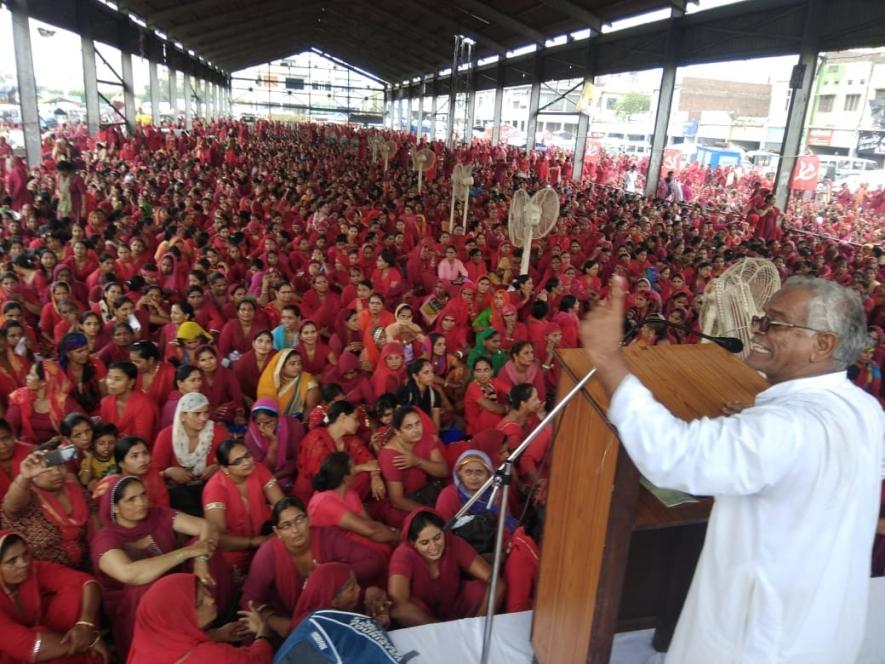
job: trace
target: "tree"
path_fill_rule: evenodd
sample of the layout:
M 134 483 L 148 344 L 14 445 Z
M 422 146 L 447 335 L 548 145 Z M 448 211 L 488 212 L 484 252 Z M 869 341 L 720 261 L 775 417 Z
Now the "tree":
M 636 114 L 649 111 L 650 107 L 650 96 L 639 92 L 629 92 L 620 99 L 615 107 L 615 111 L 616 115 L 622 118 L 627 118 Z

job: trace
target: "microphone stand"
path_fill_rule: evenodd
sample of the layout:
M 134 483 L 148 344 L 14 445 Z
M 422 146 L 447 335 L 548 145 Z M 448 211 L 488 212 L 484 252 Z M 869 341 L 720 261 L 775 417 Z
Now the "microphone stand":
M 593 368 L 564 396 L 536 427 L 496 470 L 494 474 L 475 493 L 446 525 L 446 529 L 451 529 L 458 520 L 469 511 L 472 506 L 490 486 L 494 486 L 489 502 L 489 508 L 493 505 L 498 491 L 501 490 L 502 500 L 498 516 L 493 565 L 483 637 L 482 653 L 480 664 L 487 664 L 490 653 L 492 631 L 495 612 L 495 599 L 499 576 L 510 486 L 512 479 L 512 467 L 529 445 L 539 436 L 541 432 L 583 388 L 598 370 Z

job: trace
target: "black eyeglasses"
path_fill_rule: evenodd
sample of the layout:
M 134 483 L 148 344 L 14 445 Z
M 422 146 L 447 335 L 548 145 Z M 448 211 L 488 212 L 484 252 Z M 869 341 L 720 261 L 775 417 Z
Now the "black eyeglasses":
M 246 451 L 242 456 L 236 459 L 229 462 L 229 466 L 239 466 L 248 460 L 252 459 L 252 452 Z
M 815 332 L 823 332 L 815 328 L 779 321 L 771 320 L 768 316 L 764 315 L 760 317 L 756 316 L 752 317 L 752 323 L 753 327 L 757 328 L 760 332 L 767 333 L 772 326 L 777 327 L 803 329 Z

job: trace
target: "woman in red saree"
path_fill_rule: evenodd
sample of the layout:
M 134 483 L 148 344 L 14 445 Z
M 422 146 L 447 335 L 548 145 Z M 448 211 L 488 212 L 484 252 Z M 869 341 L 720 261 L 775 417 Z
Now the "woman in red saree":
M 202 373 L 202 393 L 209 399 L 213 421 L 231 422 L 238 418 L 242 418 L 244 414 L 244 409 L 241 389 L 233 370 L 221 365 L 215 348 L 210 345 L 203 345 L 195 353 L 196 362 Z
M 422 507 L 411 512 L 404 522 L 400 544 L 394 552 L 389 567 L 388 592 L 393 602 L 391 615 L 401 626 L 415 626 L 439 621 L 472 617 L 485 614 L 489 599 L 490 566 L 467 542 L 450 532 L 444 531 L 444 520 L 430 508 Z M 504 596 L 505 588 L 502 582 L 498 587 L 494 606 L 499 606 Z
M 363 349 L 363 335 L 359 323 L 359 319 L 358 312 L 354 309 L 348 309 L 338 313 L 338 320 L 336 325 L 335 332 L 330 339 L 329 344 L 330 350 L 340 358 L 344 352 L 349 352 L 358 357 Z
M 482 356 L 474 361 L 473 372 L 473 378 L 468 385 L 464 397 L 464 411 L 468 435 L 474 435 L 495 427 L 507 411 L 503 396 L 496 387 L 493 381 L 493 366 L 488 357 Z
M 376 371 L 372 377 L 372 388 L 375 395 L 380 395 L 386 393 L 397 393 L 406 380 L 406 372 L 403 360 L 403 348 L 399 343 L 391 342 L 383 346 Z
M 126 664 L 157 664 L 161 662 L 186 662 L 190 664 L 270 664 L 273 657 L 273 649 L 269 642 L 266 622 L 256 610 L 249 608 L 244 618 L 248 631 L 256 635 L 250 646 L 239 647 L 217 641 L 206 628 L 218 615 L 217 603 L 198 577 L 192 574 L 174 573 L 159 579 L 144 595 L 135 617 L 132 645 Z
M 76 405 L 68 396 L 70 383 L 58 366 L 53 363 L 40 361 L 34 364 L 26 377 L 26 386 L 17 389 L 9 395 L 6 419 L 21 441 L 33 444 L 40 444 L 56 436 L 60 431 L 61 422 L 67 413 L 76 410 Z
M 313 525 L 317 527 L 338 527 L 350 538 L 363 545 L 376 550 L 388 560 L 393 548 L 390 544 L 395 544 L 399 538 L 399 531 L 373 519 L 367 512 L 359 495 L 353 488 L 354 474 L 354 464 L 347 452 L 333 452 L 323 462 L 318 473 L 313 477 L 313 487 L 315 491 L 308 505 L 308 514 Z
M 115 647 L 124 657 L 129 649 L 137 606 L 151 585 L 169 572 L 180 570 L 185 563 L 211 589 L 222 606 L 233 599 L 229 569 L 220 555 L 214 555 L 218 535 L 206 520 L 162 507 L 151 505 L 141 480 L 135 477 L 115 475 L 103 496 L 100 509 L 103 526 L 92 539 L 90 547 L 93 568 L 101 588 L 106 612 L 110 619 Z M 184 546 L 179 545 L 178 535 L 193 538 L 192 542 Z
M 130 347 L 129 358 L 138 370 L 138 375 L 135 388 L 151 399 L 158 409 L 164 405 L 170 392 L 174 389 L 175 367 L 169 363 L 160 360 L 160 353 L 157 345 L 150 341 L 142 341 L 137 342 Z
M 269 537 L 261 534 L 264 526 L 270 520 L 271 506 L 284 497 L 276 480 L 265 465 L 255 462 L 250 451 L 244 443 L 229 439 L 220 445 L 217 451 L 220 472 L 214 474 L 206 484 L 202 496 L 204 511 L 207 520 L 220 534 L 219 543 L 223 556 L 230 566 L 244 578 L 255 550 Z
M 58 347 L 58 365 L 63 371 L 70 384 L 69 395 L 78 406 L 76 410 L 89 415 L 98 414 L 102 397 L 102 381 L 106 373 L 105 365 L 98 359 L 91 356 L 88 338 L 83 333 L 69 333 L 64 336 Z M 50 362 L 45 365 L 53 377 L 55 365 Z M 64 384 L 59 378 L 59 385 Z
M 501 391 L 507 393 L 513 387 L 521 383 L 531 383 L 537 390 L 539 395 L 546 395 L 546 389 L 543 368 L 535 358 L 535 354 L 532 344 L 528 341 L 521 341 L 514 344 L 510 350 L 510 359 L 501 369 L 495 379 L 497 388 Z
M 233 366 L 234 375 L 241 390 L 245 406 L 250 408 L 257 397 L 257 390 L 260 377 L 274 353 L 273 336 L 267 329 L 256 334 L 252 342 L 252 348 L 239 359 Z
M 329 279 L 324 273 L 314 276 L 313 288 L 304 294 L 300 306 L 304 318 L 313 320 L 324 335 L 328 338 L 335 329 L 335 322 L 341 307 L 338 295 L 330 291 Z
M 5 408 L 8 404 L 8 396 L 17 389 L 24 386 L 26 377 L 30 370 L 31 363 L 27 357 L 23 357 L 15 353 L 13 348 L 7 343 L 6 328 L 0 328 L 0 404 Z
M 315 611 L 323 609 L 333 609 L 352 612 L 358 607 L 361 589 L 352 570 L 344 563 L 330 562 L 318 565 L 308 579 L 293 612 L 292 623 L 293 628 L 297 627 L 302 621 Z
M 326 418 L 325 426 L 311 431 L 303 440 L 299 449 L 298 470 L 293 493 L 307 503 L 313 493 L 312 479 L 319 471 L 324 460 L 333 452 L 346 452 L 354 462 L 354 473 L 358 474 L 354 483 L 354 488 L 363 499 L 369 498 L 370 493 L 376 497 L 384 497 L 384 486 L 381 480 L 378 462 L 362 441 L 356 434 L 360 425 L 359 415 L 355 406 L 347 401 L 337 401 L 330 405 Z
M 3 500 L 0 521 L 3 526 L 23 535 L 28 540 L 34 558 L 53 562 L 77 569 L 88 569 L 88 534 L 96 524 L 94 517 L 94 505 L 79 482 L 67 474 L 64 465 L 47 467 L 44 458 L 47 451 L 57 448 L 57 444 L 47 444 L 30 453 L 20 464 L 18 475 L 9 488 Z
M 469 326 L 463 318 L 459 321 L 459 314 L 456 310 L 456 307 L 450 302 L 443 310 L 438 317 L 434 332 L 441 334 L 445 337 L 447 351 L 452 354 L 458 359 L 463 359 L 466 355 L 469 348 L 468 340 L 469 334 Z
M 330 562 L 346 563 L 355 573 L 358 583 L 364 586 L 384 584 L 387 570 L 384 558 L 375 551 L 360 545 L 335 528 L 316 528 L 310 526 L 305 506 L 298 498 L 286 497 L 273 507 L 272 518 L 274 536 L 262 545 L 255 555 L 243 591 L 241 606 L 246 607 L 251 603 L 263 606 L 262 613 L 272 630 L 283 639 L 292 631 L 292 617 L 306 580 L 319 564 Z
M 33 450 L 33 446 L 16 440 L 12 430 L 5 420 L 0 419 L 0 504 L 12 483 L 18 475 L 21 463 Z
M 336 383 L 341 387 L 344 394 L 344 399 L 356 405 L 364 404 L 370 406 L 374 404 L 375 396 L 369 378 L 360 369 L 359 359 L 352 352 L 344 352 L 339 356 L 336 367 L 326 372 L 323 378 L 325 383 Z
M 371 276 L 371 280 L 375 291 L 385 296 L 392 290 L 402 282 L 402 275 L 396 267 L 396 261 L 386 250 L 382 250 L 376 259 L 376 267 Z
M 157 469 L 151 466 L 151 454 L 147 442 L 140 438 L 132 436 L 119 438 L 115 445 L 113 453 L 116 466 L 119 473 L 126 476 L 133 476 L 140 479 L 145 488 L 147 497 L 151 505 L 168 508 L 170 504 L 168 492 L 164 479 Z M 93 489 L 92 496 L 94 500 L 100 500 L 110 486 L 116 482 L 117 475 L 108 475 L 100 480 Z
M 108 395 L 102 399 L 100 413 L 102 420 L 116 425 L 121 436 L 136 436 L 148 441 L 153 441 L 157 431 L 158 416 L 157 405 L 140 390 L 134 389 L 138 374 L 136 367 L 132 362 L 125 361 L 112 363 L 108 370 L 105 381 L 107 387 Z
M 231 358 L 233 360 L 249 351 L 255 337 L 263 328 L 259 327 L 255 321 L 256 305 L 251 299 L 244 299 L 236 306 L 236 318 L 228 321 L 223 327 L 218 342 L 218 349 L 222 356 Z M 234 352 L 238 354 L 231 357 Z
M 364 348 L 368 348 L 372 343 L 372 335 L 377 327 L 385 328 L 395 321 L 395 316 L 384 308 L 384 299 L 382 295 L 378 293 L 373 293 L 369 298 L 367 308 L 359 312 L 358 317 L 360 327 L 363 332 L 363 342 Z
M 257 399 L 252 408 L 245 442 L 255 461 L 267 467 L 286 493 L 291 491 L 301 441 L 304 437 L 304 425 L 296 418 L 280 415 L 277 401 L 267 398 Z
M 101 598 L 98 586 L 90 576 L 58 564 L 32 559 L 27 542 L 19 535 L 10 531 L 0 531 L 0 618 L 0 632 L 3 636 L 0 646 L 0 664 L 22 664 L 35 661 L 50 661 L 60 664 L 98 664 L 109 660 L 109 654 L 98 630 Z
M 337 361 L 335 354 L 320 340 L 318 324 L 312 320 L 305 320 L 301 325 L 298 344 L 294 347 L 300 352 L 304 370 L 315 376 L 322 376 L 330 366 L 334 366 Z
M 544 402 L 540 399 L 537 389 L 529 383 L 515 385 L 509 392 L 510 409 L 495 428 L 505 434 L 508 448 L 511 452 L 519 446 L 527 435 L 545 416 Z M 520 485 L 526 487 L 531 484 L 536 484 L 543 479 L 542 467 L 547 451 L 552 439 L 552 429 L 548 425 L 526 449 L 517 462 L 517 472 Z

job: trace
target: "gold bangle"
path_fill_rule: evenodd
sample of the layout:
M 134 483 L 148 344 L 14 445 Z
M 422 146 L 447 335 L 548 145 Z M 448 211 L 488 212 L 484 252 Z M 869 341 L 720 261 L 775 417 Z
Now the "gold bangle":
M 89 621 L 83 620 L 77 620 L 79 621 L 75 622 L 75 626 L 85 626 L 90 628 L 94 630 L 95 628 L 95 624 Z

